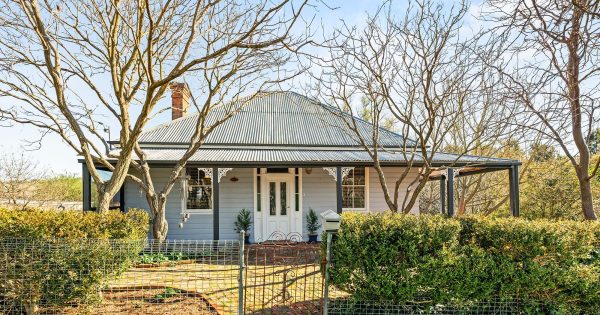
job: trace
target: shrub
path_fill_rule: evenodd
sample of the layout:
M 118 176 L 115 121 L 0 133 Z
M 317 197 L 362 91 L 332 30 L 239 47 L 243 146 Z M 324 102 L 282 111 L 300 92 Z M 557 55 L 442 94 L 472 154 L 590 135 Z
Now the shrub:
M 145 212 L 132 210 L 125 214 L 118 211 L 111 211 L 103 214 L 66 211 L 61 212 L 37 210 L 15 211 L 0 209 L 0 257 L 2 284 L 0 284 L 0 299 L 4 305 L 12 305 L 14 309 L 24 308 L 27 313 L 36 313 L 39 305 L 56 306 L 72 303 L 90 303 L 99 299 L 99 292 L 108 279 L 121 273 L 141 251 L 148 227 L 148 217 Z
M 321 228 L 321 224 L 319 222 L 319 218 L 314 209 L 310 208 L 308 213 L 306 214 L 307 230 L 309 235 L 317 235 L 317 231 Z
M 352 213 L 344 213 L 341 228 L 332 247 L 333 267 L 331 271 L 331 283 L 348 292 L 358 301 L 392 301 L 396 303 L 419 303 L 426 306 L 446 304 L 468 305 L 477 301 L 518 300 L 534 312 L 540 311 L 540 306 L 546 311 L 561 313 L 591 313 L 600 306 L 600 262 L 594 256 L 597 250 L 599 223 L 564 221 L 553 222 L 544 220 L 528 221 L 523 219 L 470 217 L 457 219 L 426 215 L 416 216 L 386 213 L 365 215 Z
M 245 209 L 242 209 L 238 214 L 236 218 L 235 227 L 235 231 L 240 234 L 243 230 L 245 233 L 248 233 L 252 224 L 251 212 Z

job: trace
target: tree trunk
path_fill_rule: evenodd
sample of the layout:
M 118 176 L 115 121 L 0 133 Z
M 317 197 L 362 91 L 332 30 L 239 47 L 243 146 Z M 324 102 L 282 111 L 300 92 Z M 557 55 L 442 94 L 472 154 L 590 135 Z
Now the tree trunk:
M 112 195 L 107 192 L 103 191 L 99 188 L 98 191 L 97 206 L 96 211 L 100 213 L 107 212 L 110 208 L 110 204 L 112 199 Z
M 148 202 L 151 206 L 151 210 L 153 214 L 153 224 L 152 228 L 153 232 L 153 238 L 160 241 L 164 241 L 166 239 L 168 231 L 168 223 L 165 216 L 166 198 L 161 198 L 155 196 L 153 202 Z
M 588 172 L 579 172 L 578 170 L 577 174 L 579 182 L 580 191 L 581 197 L 581 204 L 583 213 L 586 220 L 598 220 L 594 210 L 593 205 L 593 200 L 591 187 L 591 183 L 588 177 Z
M 459 197 L 458 204 L 457 216 L 461 216 L 465 215 L 466 211 L 467 203 L 466 199 L 464 195 L 462 195 Z
M 579 52 L 579 48 L 581 43 L 581 34 L 580 30 L 583 11 L 576 7 L 571 20 L 572 25 L 569 39 L 567 45 L 569 53 L 569 58 L 567 66 L 566 80 L 571 113 L 571 118 L 573 137 L 574 142 L 578 150 L 579 156 L 579 164 L 573 162 L 579 182 L 583 214 L 586 220 L 597 220 L 593 207 L 593 201 L 589 176 L 590 154 L 586 140 L 583 134 L 580 82 L 580 67 L 581 57 Z
M 97 191 L 98 195 L 97 200 L 97 206 L 96 211 L 100 213 L 105 212 L 110 210 L 110 205 L 113 198 L 119 191 L 120 190 L 120 186 L 117 188 L 113 189 L 114 191 L 107 190 L 108 185 L 109 184 L 105 183 L 103 184 L 97 185 Z

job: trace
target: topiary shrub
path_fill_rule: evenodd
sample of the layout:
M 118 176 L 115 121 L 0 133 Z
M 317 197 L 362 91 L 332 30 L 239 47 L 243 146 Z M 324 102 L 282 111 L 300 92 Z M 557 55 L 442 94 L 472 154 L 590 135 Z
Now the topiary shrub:
M 34 210 L 19 211 L 0 209 L 0 276 L 3 280 L 0 284 L 0 305 L 5 308 L 4 313 L 24 311 L 29 314 L 37 313 L 40 306 L 47 307 L 60 306 L 68 304 L 86 304 L 100 300 L 100 291 L 109 279 L 122 273 L 138 255 L 142 249 L 148 229 L 148 215 L 143 211 L 132 210 L 125 214 L 118 211 L 110 211 L 102 214 L 67 211 L 58 212 L 54 211 Z
M 599 223 L 567 221 L 556 221 L 471 217 L 456 219 L 448 219 L 442 216 L 421 215 L 417 216 L 387 213 L 369 214 L 344 213 L 341 227 L 332 247 L 333 266 L 331 270 L 331 283 L 350 294 L 355 301 L 376 301 L 436 307 L 440 305 L 456 305 L 459 309 L 485 301 L 519 301 L 525 309 L 534 313 L 592 313 L 600 307 L 600 263 L 594 256 L 597 248 Z

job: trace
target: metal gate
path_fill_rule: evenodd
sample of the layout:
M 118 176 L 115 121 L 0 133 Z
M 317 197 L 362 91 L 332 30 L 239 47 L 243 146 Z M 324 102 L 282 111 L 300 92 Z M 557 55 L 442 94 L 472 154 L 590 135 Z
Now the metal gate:
M 292 234 L 276 233 L 270 236 L 268 241 L 247 245 L 245 255 L 244 296 L 244 314 L 322 314 L 324 281 L 323 272 L 324 268 L 320 253 L 319 244 L 310 244 L 302 242 L 302 236 L 296 233 Z

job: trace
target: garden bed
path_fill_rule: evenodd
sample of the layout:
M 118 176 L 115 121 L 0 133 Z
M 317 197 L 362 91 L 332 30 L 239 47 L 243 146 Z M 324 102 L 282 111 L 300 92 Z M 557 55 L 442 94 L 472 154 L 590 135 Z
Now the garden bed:
M 135 268 L 153 268 L 171 266 L 183 265 L 188 264 L 192 264 L 198 262 L 194 259 L 188 259 L 186 260 L 170 261 L 166 261 L 150 263 L 143 263 L 137 264 L 136 263 Z

